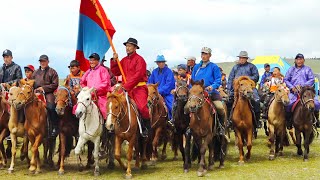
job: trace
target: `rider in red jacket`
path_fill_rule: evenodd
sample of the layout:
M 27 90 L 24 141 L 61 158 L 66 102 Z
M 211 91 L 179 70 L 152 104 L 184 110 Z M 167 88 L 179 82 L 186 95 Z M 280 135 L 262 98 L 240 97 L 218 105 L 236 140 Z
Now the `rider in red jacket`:
M 126 47 L 127 56 L 123 58 L 120 62 L 124 72 L 126 79 L 126 83 L 123 84 L 123 88 L 128 92 L 130 97 L 134 100 L 137 106 L 139 112 L 143 120 L 144 129 L 143 136 L 147 136 L 149 129 L 151 128 L 150 123 L 150 118 L 149 111 L 147 105 L 148 90 L 146 84 L 147 80 L 146 69 L 146 62 L 141 56 L 136 53 L 136 49 L 140 49 L 139 48 L 137 40 L 133 38 L 128 38 L 127 42 L 123 43 Z M 118 54 L 114 53 L 112 62 L 110 60 L 110 65 L 112 73 L 117 76 L 121 75 L 121 73 L 117 63 L 115 60 L 118 58 Z

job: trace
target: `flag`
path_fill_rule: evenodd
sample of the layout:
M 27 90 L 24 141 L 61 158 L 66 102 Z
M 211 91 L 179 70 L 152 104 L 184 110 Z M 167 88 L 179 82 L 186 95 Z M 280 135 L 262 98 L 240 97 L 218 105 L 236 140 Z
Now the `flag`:
M 89 64 L 88 57 L 93 53 L 98 53 L 101 59 L 103 57 L 110 47 L 110 43 L 108 38 L 107 33 L 108 32 L 110 36 L 110 42 L 115 32 L 115 29 L 105 13 L 99 1 L 100 0 L 81 0 L 80 9 L 79 20 L 78 35 L 76 56 L 75 59 L 79 61 L 81 70 L 85 71 L 89 69 L 90 65 Z

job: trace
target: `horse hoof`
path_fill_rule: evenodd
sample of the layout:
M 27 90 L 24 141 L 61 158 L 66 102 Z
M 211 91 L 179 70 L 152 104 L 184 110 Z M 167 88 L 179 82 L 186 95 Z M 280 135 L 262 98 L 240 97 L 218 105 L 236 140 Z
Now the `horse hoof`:
M 279 155 L 277 156 L 283 156 L 283 152 L 279 152 Z
M 131 170 L 135 172 L 139 172 L 137 171 L 141 170 L 137 167 L 133 167 Z
M 219 169 L 224 169 L 226 167 L 223 165 L 219 165 Z
M 244 165 L 244 161 L 238 161 L 238 165 L 243 166 Z
M 145 164 L 143 164 L 142 166 L 141 164 L 141 169 L 144 170 L 145 170 L 149 167 Z
M 304 158 L 304 162 L 308 162 L 308 158 Z
M 35 173 L 35 170 L 29 170 L 29 174 L 32 175 L 36 174 Z
M 91 165 L 90 167 L 90 164 L 87 164 L 85 167 L 85 169 L 90 169 Z
M 205 171 L 199 172 L 201 171 L 197 171 L 197 176 L 199 177 L 203 177 L 205 175 Z
M 188 169 L 184 169 L 184 173 L 188 173 L 190 171 Z
M 214 169 L 214 165 L 210 165 L 208 168 L 208 170 L 213 170 Z
M 132 179 L 132 174 L 126 174 L 125 177 L 125 179 Z
M 162 155 L 161 158 L 161 160 L 165 160 L 167 157 L 167 155 Z
M 177 156 L 173 157 L 173 159 L 171 160 L 176 161 L 179 159 L 176 157 Z
M 12 169 L 8 169 L 8 173 L 11 174 L 15 171 Z
M 1 164 L 0 167 L 0 169 L 2 169 L 6 166 L 2 164 Z
M 269 155 L 269 160 L 274 160 L 275 159 L 275 155 Z
M 82 172 L 84 168 L 83 167 L 82 165 L 78 165 L 78 171 L 81 172 Z
M 59 171 L 58 174 L 60 176 L 64 175 L 64 171 Z
M 113 170 L 115 168 L 115 164 L 112 162 L 113 163 L 110 162 L 107 167 L 108 169 Z
M 298 150 L 297 153 L 297 155 L 301 156 L 303 153 L 303 151 L 302 150 Z
M 41 170 L 36 170 L 34 174 L 40 174 L 41 172 Z
M 156 160 L 151 160 L 149 166 L 156 166 Z
M 246 160 L 250 160 L 250 155 L 247 153 L 245 156 Z
M 100 176 L 100 172 L 98 171 L 94 171 L 94 176 Z

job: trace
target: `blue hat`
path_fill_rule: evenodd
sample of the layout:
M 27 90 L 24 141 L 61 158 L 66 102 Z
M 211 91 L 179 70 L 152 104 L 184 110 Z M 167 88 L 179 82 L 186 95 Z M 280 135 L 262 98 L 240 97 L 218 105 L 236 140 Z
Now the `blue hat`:
M 162 55 L 158 55 L 155 62 L 166 62 L 165 57 Z
M 181 69 L 187 70 L 187 65 L 183 64 L 179 64 L 177 67 L 178 70 Z

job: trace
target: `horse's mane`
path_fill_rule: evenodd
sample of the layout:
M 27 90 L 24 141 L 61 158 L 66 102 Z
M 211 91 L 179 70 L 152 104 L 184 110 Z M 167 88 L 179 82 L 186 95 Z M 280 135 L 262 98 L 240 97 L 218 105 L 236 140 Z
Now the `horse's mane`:
M 233 84 L 235 95 L 236 96 L 238 96 L 239 93 L 240 81 L 247 80 L 245 81 L 250 81 L 253 85 L 252 89 L 253 88 L 255 87 L 255 82 L 251 80 L 248 76 L 241 76 L 239 77 L 238 78 L 234 80 Z
M 123 93 L 122 93 L 112 92 L 114 93 L 109 93 L 107 94 L 107 98 L 114 98 L 118 100 L 120 102 L 124 101 L 124 97 L 125 98 Z
M 177 85 L 180 84 L 183 86 L 186 86 L 187 85 L 187 81 L 183 80 L 177 80 Z
M 81 91 L 87 91 L 91 89 L 89 87 L 85 87 L 81 89 L 83 90 Z
M 301 98 L 302 96 L 305 92 L 309 90 L 313 92 L 315 95 L 315 89 L 311 86 L 307 86 L 303 87 L 300 93 Z

